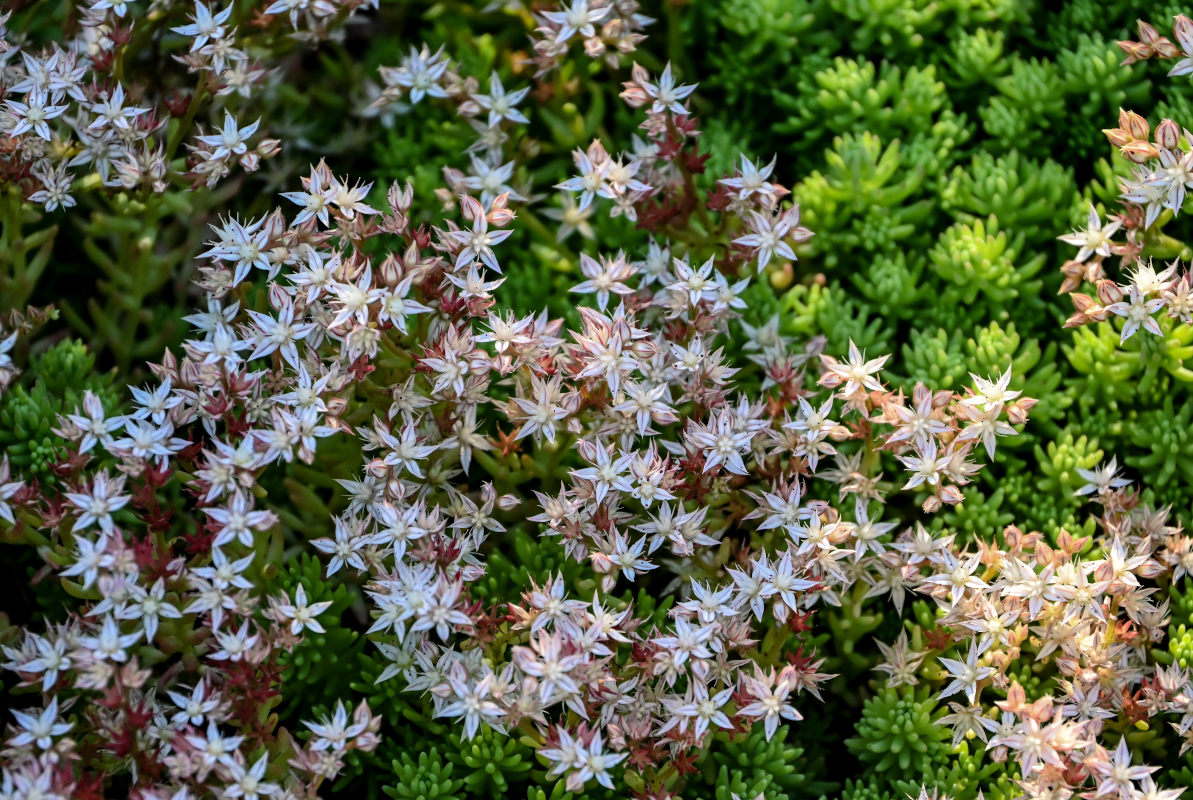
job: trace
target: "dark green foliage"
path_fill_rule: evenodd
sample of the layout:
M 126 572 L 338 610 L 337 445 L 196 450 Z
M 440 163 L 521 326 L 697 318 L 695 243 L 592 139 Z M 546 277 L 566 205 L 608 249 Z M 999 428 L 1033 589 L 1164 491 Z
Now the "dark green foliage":
M 510 782 L 523 782 L 534 764 L 533 751 L 513 737 L 486 728 L 472 740 L 465 740 L 457 731 L 447 739 L 452 746 L 448 757 L 464 777 L 464 783 L 470 796 L 480 797 L 505 798 L 510 790 Z
M 383 787 L 384 793 L 395 800 L 451 800 L 468 796 L 462 791 L 465 783 L 464 778 L 454 777 L 455 771 L 454 765 L 448 760 L 444 760 L 436 748 L 433 747 L 414 756 L 413 751 L 406 751 L 398 758 L 393 760 L 389 784 Z
M 324 567 L 314 555 L 305 553 L 292 561 L 276 578 L 278 588 L 292 598 L 299 584 L 304 587 L 309 605 L 330 600 L 332 604 L 318 619 L 326 633 L 305 630 L 302 642 L 281 657 L 279 662 L 284 669 L 283 678 L 288 689 L 278 713 L 284 717 L 311 713 L 307 706 L 311 694 L 333 699 L 328 705 L 334 705 L 334 698 L 351 698 L 350 687 L 358 661 L 365 648 L 365 642 L 358 632 L 345 626 L 345 617 L 351 618 L 349 608 L 357 597 L 350 587 L 323 578 Z
M 814 770 L 815 762 L 808 758 L 803 747 L 786 743 L 792 730 L 784 726 L 779 728 L 768 743 L 762 726 L 757 726 L 746 736 L 719 738 L 701 764 L 701 783 L 716 788 L 710 797 L 720 800 L 733 791 L 741 797 L 756 797 L 760 791 L 769 799 L 788 800 L 813 794 L 817 783 L 806 774 Z M 745 786 L 748 794 L 742 794 L 738 786 Z

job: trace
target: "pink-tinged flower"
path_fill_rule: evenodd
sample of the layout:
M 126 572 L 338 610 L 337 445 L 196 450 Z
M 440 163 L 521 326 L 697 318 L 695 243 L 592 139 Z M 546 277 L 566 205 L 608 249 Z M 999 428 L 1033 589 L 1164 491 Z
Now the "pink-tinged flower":
M 209 721 L 205 734 L 185 735 L 185 740 L 198 751 L 204 763 L 213 767 L 216 763 L 227 765 L 234 763 L 234 756 L 238 751 L 237 749 L 246 738 L 242 736 L 222 736 L 215 721 Z
M 233 10 L 233 4 L 229 4 L 225 9 L 213 15 L 208 6 L 196 0 L 195 7 L 195 13 L 189 18 L 193 21 L 187 25 L 171 28 L 172 31 L 193 39 L 190 49 L 192 53 L 198 51 L 206 45 L 209 39 L 222 39 L 225 33 L 223 25 L 229 18 Z
M 223 127 L 215 134 L 197 137 L 198 141 L 213 148 L 210 158 L 217 159 L 235 155 L 239 156 L 245 154 L 248 148 L 247 141 L 258 130 L 260 119 L 242 127 L 229 111 L 225 111 L 225 118 Z
M 651 113 L 658 114 L 668 111 L 681 116 L 689 113 L 681 101 L 687 98 L 697 88 L 695 84 L 687 85 L 676 85 L 672 72 L 672 66 L 668 61 L 656 83 L 643 82 L 641 86 L 642 90 L 653 100 Z
M 35 88 L 24 97 L 25 103 L 8 98 L 5 102 L 13 122 L 7 133 L 14 138 L 30 131 L 48 142 L 51 138 L 48 122 L 64 113 L 68 105 L 54 105 L 48 95 L 40 88 Z
M 465 196 L 460 199 L 463 205 L 475 204 L 475 209 L 472 213 L 473 225 L 472 230 L 449 231 L 446 236 L 458 243 L 464 245 L 456 257 L 455 265 L 457 269 L 467 266 L 474 260 L 479 260 L 491 269 L 500 274 L 502 271 L 493 251 L 493 246 L 502 242 L 512 234 L 513 229 L 497 230 L 489 230 L 487 218 L 474 199 Z
M 609 191 L 607 176 L 611 163 L 607 152 L 599 140 L 594 140 L 586 151 L 578 149 L 573 154 L 575 164 L 580 174 L 556 185 L 555 188 L 580 194 L 578 211 L 583 212 L 587 210 L 597 194 L 608 195 Z
M 381 77 L 389 87 L 399 87 L 409 90 L 410 103 L 418 104 L 425 96 L 441 98 L 447 97 L 447 93 L 441 83 L 449 65 L 447 60 L 443 55 L 443 47 L 432 54 L 425 44 L 420 50 L 412 46 L 409 55 L 403 59 L 401 66 L 397 68 L 384 67 L 380 69 Z M 384 92 L 380 99 L 387 99 Z
M 847 362 L 843 363 L 828 355 L 822 355 L 821 359 L 826 371 L 820 379 L 820 384 L 829 388 L 833 388 L 845 384 L 840 393 L 843 399 L 852 400 L 863 391 L 882 391 L 881 382 L 875 377 L 888 359 L 889 355 L 867 360 L 851 339 L 849 343 L 849 357 Z
M 580 254 L 580 269 L 587 280 L 572 287 L 570 291 L 583 294 L 596 294 L 599 309 L 605 310 L 611 293 L 623 296 L 633 294 L 635 290 L 624 283 L 635 275 L 636 270 L 633 264 L 626 261 L 625 254 L 620 252 L 613 258 L 602 256 L 599 262 L 586 254 Z
M 522 672 L 537 679 L 539 700 L 548 705 L 564 696 L 579 693 L 579 686 L 569 673 L 586 660 L 578 653 L 565 653 L 563 636 L 558 633 L 550 633 L 540 629 L 532 639 L 529 647 L 521 646 L 514 647 L 512 653 L 513 661 Z
M 733 724 L 722 709 L 729 701 L 733 694 L 733 686 L 711 695 L 708 685 L 702 681 L 697 680 L 689 689 L 688 695 L 684 698 L 665 700 L 665 704 L 673 716 L 660 730 L 660 734 L 677 724 L 681 732 L 686 732 L 690 726 L 697 740 L 701 739 L 712 725 L 725 729 L 733 728 Z
M 229 763 L 225 762 L 223 767 L 230 782 L 223 790 L 223 795 L 234 800 L 259 800 L 262 796 L 271 797 L 283 791 L 281 786 L 264 780 L 265 774 L 268 764 L 269 752 L 262 754 L 250 768 L 246 769 L 243 763 L 243 757 L 238 753 L 236 758 Z
M 135 620 L 140 622 L 147 643 L 152 643 L 156 634 L 160 619 L 180 619 L 182 614 L 177 607 L 165 600 L 165 588 L 164 581 L 160 576 L 148 590 L 138 585 L 132 586 L 129 591 L 130 595 L 128 604 L 118 610 L 115 616 L 122 620 Z
M 1121 800 L 1137 800 L 1138 796 L 1133 782 L 1144 780 L 1159 767 L 1139 766 L 1132 766 L 1132 755 L 1128 747 L 1126 736 L 1120 738 L 1114 753 L 1108 758 L 1091 759 L 1090 768 L 1094 772 L 1097 783 L 1096 797 L 1116 796 Z
M 720 179 L 718 183 L 729 188 L 736 190 L 738 199 L 742 201 L 748 200 L 755 195 L 759 196 L 764 206 L 773 207 L 778 201 L 780 193 L 778 187 L 768 181 L 777 161 L 775 157 L 767 164 L 760 167 L 755 165 L 745 154 L 741 154 L 738 174 L 729 178 Z
M 65 492 L 68 502 L 82 512 L 76 520 L 74 526 L 75 530 L 83 530 L 96 523 L 105 534 L 114 532 L 115 526 L 111 515 L 125 506 L 131 499 L 131 495 L 120 494 L 125 482 L 125 475 L 120 475 L 110 480 L 105 470 L 95 476 L 89 490 L 84 492 Z
M 130 634 L 121 634 L 114 618 L 110 615 L 105 615 L 100 630 L 97 634 L 79 636 L 77 641 L 79 646 L 89 651 L 92 657 L 99 661 L 109 660 L 116 662 L 124 662 L 128 660 L 127 648 L 132 646 L 141 636 L 141 630 Z
M 633 487 L 626 473 L 632 460 L 631 456 L 623 454 L 614 457 L 615 450 L 613 446 L 597 445 L 582 439 L 580 446 L 581 453 L 593 466 L 578 470 L 573 470 L 570 474 L 574 479 L 587 481 L 592 483 L 596 501 L 600 503 L 612 491 L 629 492 Z
M 335 526 L 335 539 L 322 538 L 313 540 L 311 544 L 317 549 L 324 553 L 332 556 L 327 568 L 327 576 L 332 575 L 346 564 L 360 570 L 365 570 L 365 564 L 360 551 L 367 543 L 367 538 L 361 535 L 361 524 L 359 520 L 337 516 L 333 518 Z
M 493 71 L 491 76 L 490 91 L 488 95 L 472 94 L 472 99 L 484 109 L 488 111 L 488 125 L 492 127 L 496 126 L 503 120 L 524 124 L 528 124 L 528 120 L 516 107 L 524 98 L 531 88 L 527 87 L 507 93 L 504 88 L 497 72 Z
M 780 679 L 776 681 L 773 671 L 767 675 L 755 664 L 755 677 L 742 677 L 743 687 L 753 701 L 739 708 L 737 714 L 744 716 L 764 720 L 765 738 L 769 741 L 777 730 L 781 720 L 800 721 L 802 716 L 787 700 L 792 688 L 787 680 Z
M 325 181 L 325 172 L 322 162 L 318 168 L 312 168 L 310 177 L 302 176 L 303 192 L 283 192 L 279 195 L 303 207 L 293 222 L 293 226 L 297 226 L 315 217 L 325 226 L 329 224 L 329 216 L 328 207 L 335 195 L 337 190 L 333 180 Z
M 225 506 L 205 508 L 203 510 L 217 526 L 212 546 L 218 548 L 236 541 L 247 547 L 252 547 L 254 543 L 253 531 L 265 530 L 278 520 L 274 512 L 253 510 L 252 501 L 247 493 L 237 492 L 230 496 Z
M 795 262 L 797 257 L 789 242 L 800 243 L 812 237 L 811 231 L 799 225 L 799 207 L 797 205 L 777 215 L 770 213 L 762 214 L 752 209 L 748 211 L 749 216 L 747 224 L 750 233 L 736 238 L 733 242 L 754 251 L 757 258 L 757 271 L 761 272 L 775 254 Z

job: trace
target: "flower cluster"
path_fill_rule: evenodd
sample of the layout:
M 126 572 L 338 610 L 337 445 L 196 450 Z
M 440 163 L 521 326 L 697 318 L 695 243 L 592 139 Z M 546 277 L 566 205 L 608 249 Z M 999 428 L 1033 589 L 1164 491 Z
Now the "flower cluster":
M 166 192 L 175 182 L 192 181 L 213 186 L 238 166 L 250 173 L 279 151 L 280 140 L 256 135 L 260 119 L 250 121 L 248 106 L 271 72 L 262 62 L 252 34 L 242 34 L 243 14 L 234 15 L 235 3 L 219 9 L 197 0 L 186 15 L 178 3 L 135 24 L 137 3 L 99 1 L 79 4 L 78 37 L 39 49 L 8 45 L 3 51 L 4 102 L 0 107 L 0 130 L 10 139 L 0 159 L 6 178 L 31 184 L 28 199 L 49 211 L 75 205 L 74 190 L 99 184 L 116 189 Z M 274 19 L 293 25 L 292 40 L 309 43 L 325 39 L 367 0 L 279 0 L 262 11 L 265 28 Z M 179 47 L 189 86 L 150 90 L 144 83 L 122 81 L 123 66 L 140 57 L 150 47 Z M 211 125 L 208 135 L 191 129 L 206 101 L 222 106 L 222 122 Z M 182 143 L 189 151 L 187 158 L 177 158 Z M 98 181 L 80 179 L 93 173 Z

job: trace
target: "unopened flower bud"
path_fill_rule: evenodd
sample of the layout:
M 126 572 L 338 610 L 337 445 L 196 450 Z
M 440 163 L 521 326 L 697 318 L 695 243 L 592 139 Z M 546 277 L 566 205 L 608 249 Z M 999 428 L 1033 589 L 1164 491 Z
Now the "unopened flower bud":
M 941 495 L 941 501 L 946 504 L 951 505 L 957 505 L 963 502 L 964 498 L 963 493 L 959 487 L 954 485 L 950 485 L 943 488 Z
M 1135 139 L 1146 139 L 1149 134 L 1149 124 L 1143 117 L 1134 112 L 1120 109 L 1119 120 L 1119 126 L 1127 131 Z
M 1109 305 L 1121 301 L 1122 297 L 1122 292 L 1119 286 L 1113 281 L 1109 279 L 1102 279 L 1097 282 L 1097 294 L 1099 299 L 1103 305 Z
M 1052 563 L 1055 555 L 1053 550 L 1045 541 L 1041 540 L 1036 542 L 1034 550 L 1034 557 L 1037 563 L 1041 566 L 1046 566 Z
M 1008 420 L 1012 425 L 1021 425 L 1026 423 L 1031 409 L 1038 402 L 1036 398 L 1022 397 L 1006 409 Z
M 1124 157 L 1133 162 L 1138 164 L 1142 164 L 1159 157 L 1159 152 L 1157 147 L 1150 142 L 1142 140 L 1138 140 L 1121 147 L 1120 151 Z
M 382 283 L 387 286 L 391 287 L 395 286 L 401 280 L 402 274 L 402 269 L 400 261 L 391 253 L 385 259 L 380 266 L 379 273 Z
M 1158 58 L 1165 59 L 1178 58 L 1182 51 L 1166 37 L 1161 37 L 1151 46 L 1151 50 Z
M 1130 133 L 1122 128 L 1115 128 L 1111 129 L 1103 129 L 1102 132 L 1107 138 L 1112 145 L 1118 148 L 1122 148 L 1133 141 Z
M 487 218 L 492 225 L 496 227 L 503 227 L 509 224 L 516 218 L 516 214 L 512 209 L 504 208 L 496 208 L 488 214 Z
M 282 309 L 293 302 L 286 290 L 281 284 L 276 283 L 270 283 L 268 293 L 270 306 L 275 309 Z
M 1118 41 L 1117 44 L 1122 51 L 1126 54 L 1126 58 L 1122 61 L 1122 66 L 1128 66 L 1137 62 L 1148 59 L 1151 54 L 1152 50 L 1148 45 L 1142 43 L 1131 41 Z
M 1169 150 L 1175 150 L 1178 145 L 1180 134 L 1180 130 L 1177 124 L 1171 119 L 1164 119 L 1157 127 L 1155 131 L 1155 143 L 1161 148 Z
M 392 209 L 404 213 L 408 213 L 412 205 L 413 199 L 413 186 L 408 182 L 401 188 L 395 180 L 387 193 L 387 200 Z
M 1142 20 L 1138 20 L 1138 29 L 1140 41 L 1145 44 L 1153 44 L 1159 37 L 1158 32 L 1154 26 Z

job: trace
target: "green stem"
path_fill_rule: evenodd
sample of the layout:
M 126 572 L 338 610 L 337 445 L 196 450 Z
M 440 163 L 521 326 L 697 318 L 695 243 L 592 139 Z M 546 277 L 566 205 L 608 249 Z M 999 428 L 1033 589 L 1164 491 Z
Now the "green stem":
M 164 160 L 168 164 L 172 161 L 174 153 L 193 124 L 197 112 L 206 92 L 205 81 L 201 81 L 195 90 L 179 125 L 169 139 L 165 153 Z

